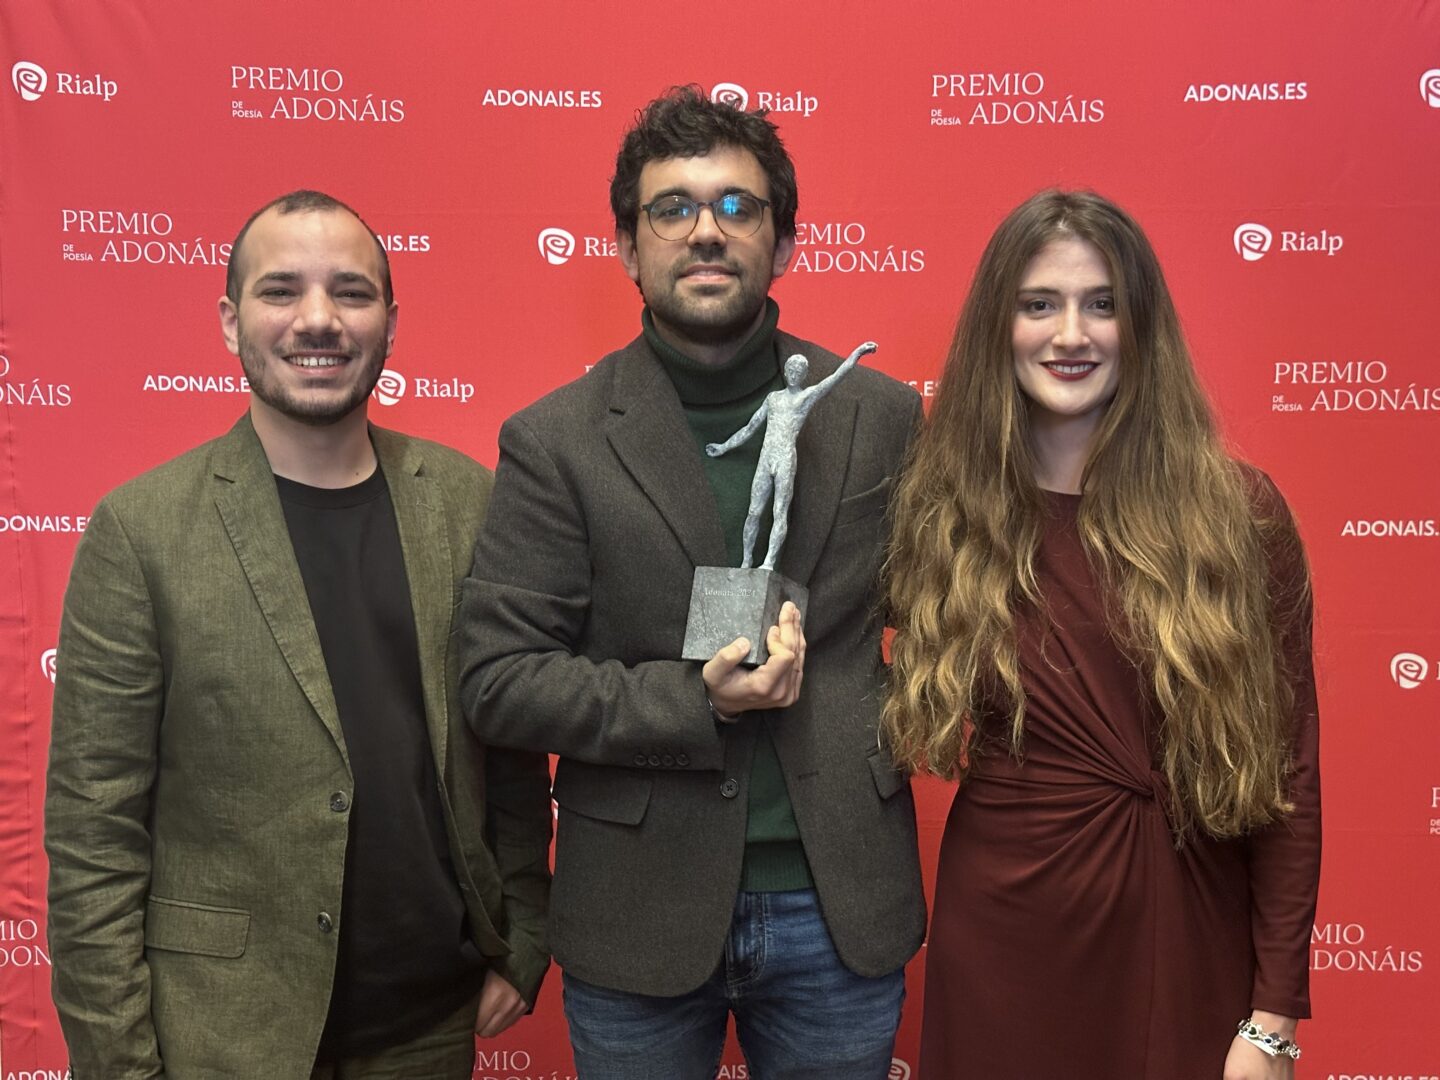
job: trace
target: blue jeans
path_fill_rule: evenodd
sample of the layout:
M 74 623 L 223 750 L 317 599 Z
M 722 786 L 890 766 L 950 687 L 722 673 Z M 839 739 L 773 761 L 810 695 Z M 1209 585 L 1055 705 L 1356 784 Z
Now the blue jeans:
M 839 960 L 824 924 L 814 889 L 769 893 L 739 893 L 722 964 L 702 986 L 680 997 L 655 997 L 599 987 L 564 973 L 564 1004 L 579 1080 L 714 1080 L 722 1056 L 729 1013 L 735 1014 L 738 1038 L 754 1080 L 886 1080 L 905 990 L 903 969 L 875 979 L 854 974 Z

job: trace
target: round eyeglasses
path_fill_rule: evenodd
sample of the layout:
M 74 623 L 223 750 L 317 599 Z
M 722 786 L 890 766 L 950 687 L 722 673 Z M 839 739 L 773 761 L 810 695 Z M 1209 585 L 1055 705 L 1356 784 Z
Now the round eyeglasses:
M 701 210 L 707 208 L 711 210 L 717 227 L 728 237 L 739 239 L 751 236 L 759 230 L 763 221 L 764 210 L 770 203 L 747 193 L 731 193 L 713 201 L 699 202 L 682 195 L 669 195 L 658 198 L 640 208 L 645 213 L 651 229 L 658 238 L 670 241 L 684 240 L 693 232 L 699 220 Z

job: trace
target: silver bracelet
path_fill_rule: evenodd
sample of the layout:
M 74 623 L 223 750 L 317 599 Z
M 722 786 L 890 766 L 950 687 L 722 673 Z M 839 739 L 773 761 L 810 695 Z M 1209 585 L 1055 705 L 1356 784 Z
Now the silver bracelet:
M 1268 1032 L 1261 1028 L 1250 1018 L 1240 1020 L 1237 1026 L 1237 1033 L 1239 1037 L 1256 1046 L 1269 1057 L 1284 1056 L 1298 1061 L 1302 1052 L 1296 1043 L 1277 1034 Z

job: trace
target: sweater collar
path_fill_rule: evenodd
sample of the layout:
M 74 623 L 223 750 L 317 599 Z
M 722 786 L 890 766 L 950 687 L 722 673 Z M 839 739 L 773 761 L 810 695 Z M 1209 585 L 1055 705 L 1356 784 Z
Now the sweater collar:
M 768 297 L 764 316 L 761 324 L 732 359 L 721 365 L 704 365 L 688 357 L 663 340 L 655 329 L 648 307 L 642 313 L 643 336 L 658 358 L 673 384 L 682 403 L 688 405 L 718 405 L 750 397 L 772 382 L 780 371 L 774 348 L 774 338 L 779 316 L 778 304 Z

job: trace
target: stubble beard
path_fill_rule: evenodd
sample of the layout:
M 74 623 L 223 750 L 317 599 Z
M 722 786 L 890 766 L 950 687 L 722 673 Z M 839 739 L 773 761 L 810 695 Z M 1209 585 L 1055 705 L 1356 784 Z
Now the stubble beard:
M 765 304 L 770 280 L 753 277 L 738 268 L 736 279 L 737 288 L 727 300 L 710 297 L 684 297 L 678 292 L 684 267 L 667 273 L 663 288 L 642 288 L 642 293 L 654 319 L 690 341 L 706 345 L 722 345 L 750 332 Z
M 292 394 L 272 373 L 288 361 L 256 345 L 241 331 L 237 331 L 239 357 L 244 374 L 255 396 L 277 413 L 309 426 L 320 427 L 333 425 L 364 405 L 383 371 L 385 358 L 383 350 L 378 348 L 351 358 L 346 365 L 361 365 L 358 377 L 351 383 L 348 394 L 338 400 L 326 397 L 308 398 Z

